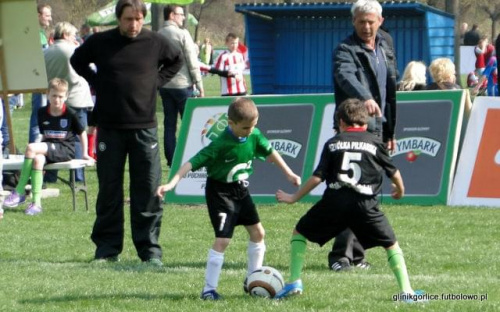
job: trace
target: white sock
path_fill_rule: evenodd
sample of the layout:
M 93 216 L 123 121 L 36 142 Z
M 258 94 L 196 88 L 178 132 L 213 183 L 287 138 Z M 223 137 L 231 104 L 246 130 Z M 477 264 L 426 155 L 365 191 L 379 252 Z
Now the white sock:
M 224 253 L 220 253 L 210 248 L 208 255 L 205 278 L 205 285 L 203 291 L 204 292 L 211 290 L 215 290 L 217 287 L 224 260 Z
M 254 271 L 260 268 L 263 264 L 266 247 L 264 241 L 257 243 L 250 241 L 248 242 L 247 257 L 248 255 L 247 271 L 247 275 L 251 274 Z

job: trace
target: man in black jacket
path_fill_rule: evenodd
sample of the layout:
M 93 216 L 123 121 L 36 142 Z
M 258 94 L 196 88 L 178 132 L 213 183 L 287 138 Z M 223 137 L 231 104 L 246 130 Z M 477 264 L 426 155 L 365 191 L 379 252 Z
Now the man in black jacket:
M 173 46 L 167 39 L 156 33 L 142 28 L 147 11 L 144 3 L 140 0 L 119 0 L 116 5 L 117 28 L 95 34 L 87 39 L 75 52 L 71 59 L 71 63 L 77 73 L 86 78 L 96 91 L 96 102 L 93 115 L 99 130 L 97 146 L 97 171 L 99 186 L 96 207 L 96 219 L 91 237 L 96 246 L 95 259 L 99 261 L 116 261 L 123 248 L 124 225 L 124 170 L 128 154 L 130 177 L 130 207 L 132 238 L 139 257 L 142 261 L 161 266 L 162 251 L 158 241 L 163 211 L 159 197 L 155 196 L 156 187 L 161 184 L 161 166 L 157 134 L 156 103 L 157 88 L 165 84 L 178 72 L 182 65 L 179 49 Z M 89 66 L 93 62 L 98 70 L 93 72 Z
M 383 22 L 381 5 L 376 0 L 358 0 L 351 8 L 353 19 L 354 33 L 341 42 L 334 52 L 333 69 L 335 96 L 335 101 L 337 105 L 349 98 L 356 98 L 363 101 L 372 117 L 369 126 L 369 130 L 381 135 L 389 151 L 393 151 L 395 147 L 395 140 L 394 135 L 396 120 L 396 90 L 397 68 L 395 54 L 391 36 L 380 28 Z M 355 236 L 350 229 L 346 229 L 336 237 L 332 250 L 328 256 L 329 268 L 337 272 L 347 270 L 353 266 L 364 269 L 370 268 L 370 264 L 365 261 L 365 252 Z M 338 125 L 334 122 L 336 130 Z

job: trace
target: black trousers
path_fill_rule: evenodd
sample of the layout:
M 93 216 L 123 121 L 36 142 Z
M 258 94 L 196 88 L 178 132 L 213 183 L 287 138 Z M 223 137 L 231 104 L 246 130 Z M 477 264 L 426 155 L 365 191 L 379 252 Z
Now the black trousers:
M 95 258 L 104 258 L 116 256 L 122 252 L 124 235 L 124 175 L 127 156 L 129 162 L 130 190 L 130 215 L 132 239 L 140 259 L 144 261 L 154 258 L 161 258 L 163 252 L 158 242 L 163 212 L 160 198 L 155 196 L 156 188 L 161 184 L 161 167 L 157 132 L 157 128 L 128 130 L 99 128 L 97 139 L 97 171 L 99 187 L 96 206 L 96 218 L 91 237 L 96 246 Z
M 328 259 L 329 267 L 335 262 L 341 260 L 347 261 L 351 264 L 353 263 L 357 263 L 364 259 L 365 255 L 365 250 L 359 242 L 353 232 L 348 228 L 335 237 L 334 243 L 331 251 L 328 255 Z

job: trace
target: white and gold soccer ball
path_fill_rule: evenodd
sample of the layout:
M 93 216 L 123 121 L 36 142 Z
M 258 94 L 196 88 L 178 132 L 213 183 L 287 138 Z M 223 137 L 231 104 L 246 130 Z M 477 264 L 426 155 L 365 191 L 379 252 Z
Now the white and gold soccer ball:
M 247 278 L 246 283 L 246 287 L 248 291 L 251 296 L 259 297 L 272 298 L 283 288 L 285 283 L 283 278 L 280 272 L 276 269 L 272 267 L 268 266 L 263 266 L 250 274 Z

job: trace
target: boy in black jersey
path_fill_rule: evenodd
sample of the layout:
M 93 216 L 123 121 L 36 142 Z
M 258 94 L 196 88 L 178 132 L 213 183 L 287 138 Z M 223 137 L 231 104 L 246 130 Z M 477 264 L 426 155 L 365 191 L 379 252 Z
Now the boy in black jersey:
M 54 78 L 49 83 L 49 91 L 47 95 L 50 105 L 43 107 L 38 110 L 38 120 L 40 132 L 42 135 L 42 142 L 28 144 L 25 152 L 25 156 L 19 181 L 15 189 L 4 201 L 5 206 L 13 208 L 26 201 L 25 186 L 31 177 L 32 187 L 32 203 L 30 203 L 25 211 L 26 215 L 35 215 L 42 212 L 41 201 L 41 194 L 43 179 L 43 168 L 45 163 L 51 163 L 69 161 L 75 157 L 75 133 L 79 136 L 82 147 L 83 159 L 92 160 L 87 151 L 87 138 L 85 130 L 72 110 L 65 105 L 68 93 L 68 84 L 64 79 Z
M 289 283 L 276 295 L 276 299 L 302 293 L 303 287 L 300 277 L 305 253 L 307 240 L 323 245 L 347 228 L 351 229 L 365 249 L 377 246 L 385 247 L 387 253 L 389 264 L 395 275 L 404 299 L 420 294 L 419 290 L 414 292 L 410 284 L 404 258 L 393 231 L 386 217 L 379 209 L 377 195 L 381 191 L 382 179 L 382 171 L 391 179 L 393 186 L 392 198 L 401 199 L 404 194 L 404 184 L 399 171 L 393 164 L 381 139 L 367 131 L 368 112 L 363 102 L 357 99 L 348 99 L 341 104 L 337 112 L 341 133 L 328 140 L 324 146 L 319 164 L 311 177 L 300 190 L 293 194 L 288 194 L 280 190 L 276 192 L 278 202 L 293 203 L 299 200 L 324 180 L 328 186 L 322 197 L 298 222 L 293 232 L 291 243 L 291 262 Z
M 206 167 L 208 176 L 205 191 L 205 195 L 209 214 L 216 238 L 209 252 L 206 271 L 205 284 L 201 296 L 203 300 L 217 300 L 221 297 L 216 291 L 224 259 L 224 252 L 231 240 L 235 226 L 243 224 L 249 234 L 247 274 L 261 267 L 263 262 L 265 250 L 264 238 L 265 232 L 247 187 L 249 183 L 245 180 L 253 173 L 252 163 L 255 158 L 264 159 L 266 157 L 280 168 L 291 183 L 297 186 L 301 184 L 301 178 L 292 171 L 256 126 L 259 114 L 257 108 L 251 99 L 243 98 L 236 98 L 230 105 L 228 111 L 228 126 L 221 135 L 200 151 L 181 167 L 168 184 L 160 186 L 157 191 L 157 196 L 163 196 L 165 192 L 172 190 L 183 176 L 192 170 L 196 170 L 202 167 Z

